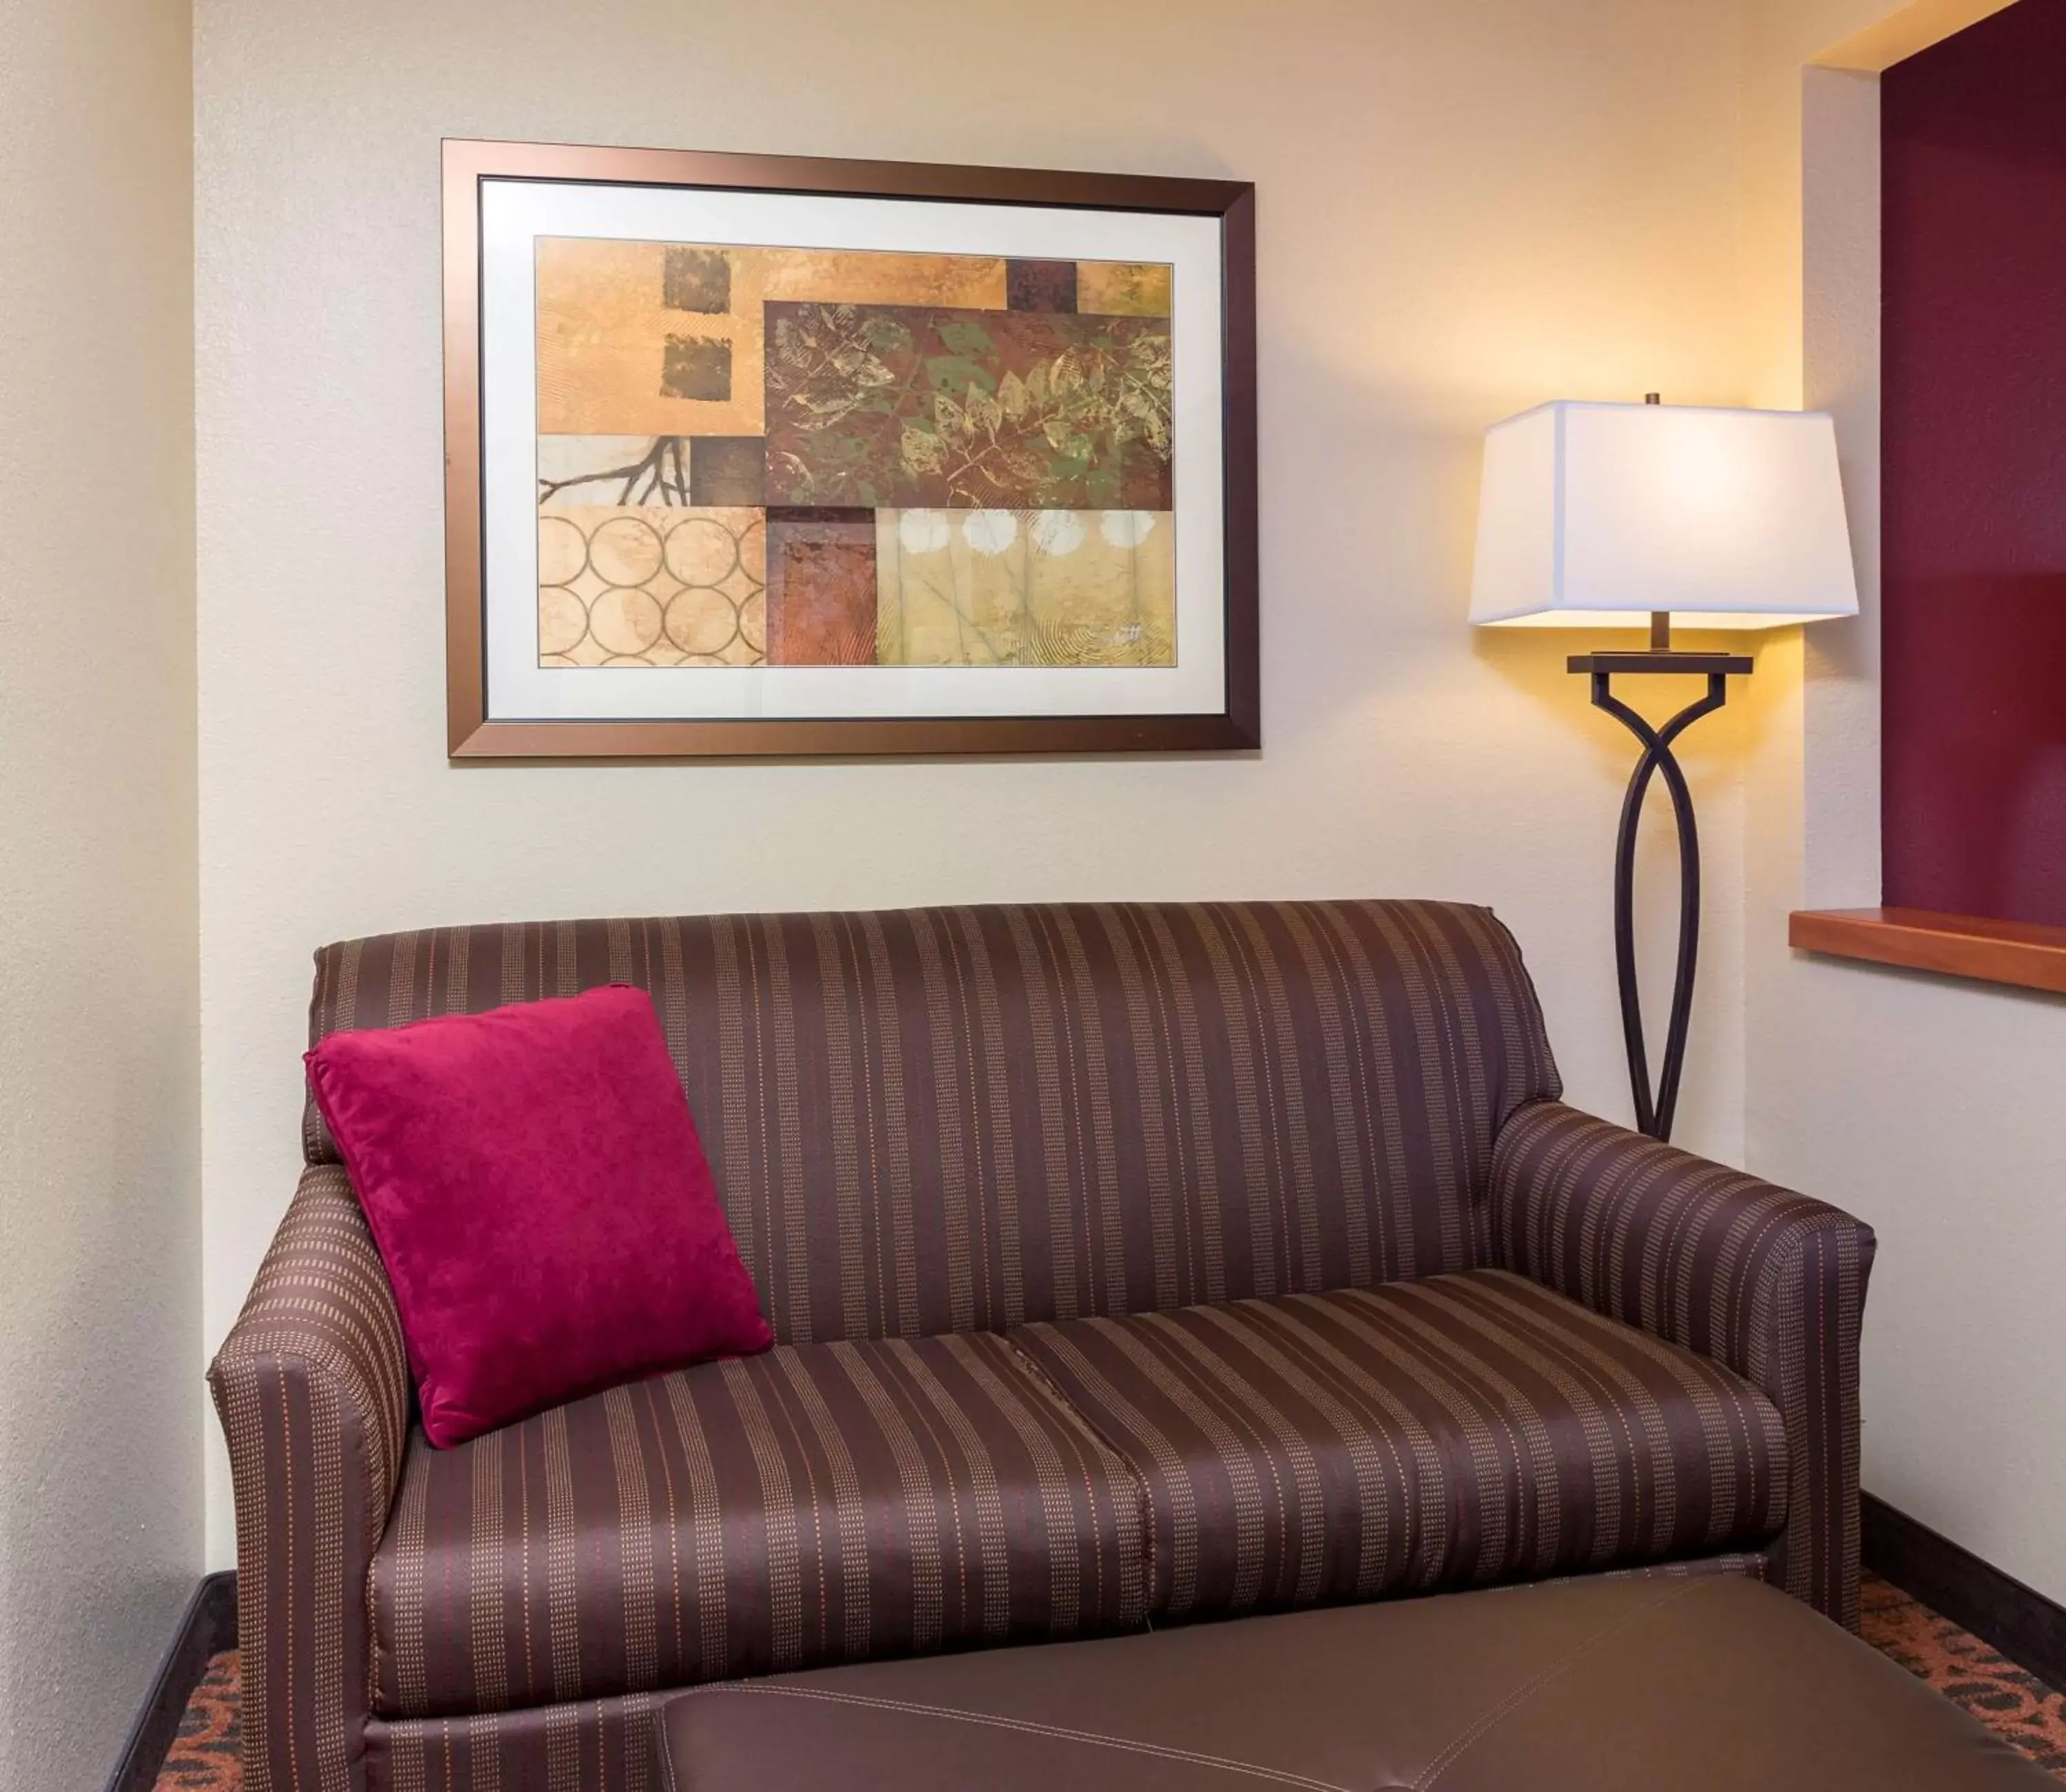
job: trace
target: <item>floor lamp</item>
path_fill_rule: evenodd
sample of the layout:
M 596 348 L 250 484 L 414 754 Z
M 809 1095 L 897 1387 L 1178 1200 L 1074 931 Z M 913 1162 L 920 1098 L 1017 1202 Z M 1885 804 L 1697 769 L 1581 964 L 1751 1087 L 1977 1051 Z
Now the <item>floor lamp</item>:
M 1645 404 L 1553 402 L 1493 426 L 1485 443 L 1471 618 L 1476 626 L 1598 629 L 1648 626 L 1647 648 L 1572 655 L 1567 669 L 1590 678 L 1593 703 L 1626 726 L 1642 748 L 1623 803 L 1614 873 L 1614 939 L 1621 1012 L 1638 1126 L 1653 1137 L 1671 1137 L 1692 1009 L 1700 914 L 1700 861 L 1692 799 L 1673 746 L 1689 727 L 1726 703 L 1728 678 L 1753 670 L 1748 655 L 1675 649 L 1671 629 L 1764 630 L 1857 613 L 1857 597 L 1831 418 L 1824 414 L 1664 406 L 1653 395 Z M 1662 778 L 1674 807 L 1679 850 L 1680 903 L 1676 973 L 1659 1072 L 1652 1085 L 1636 973 L 1634 919 L 1635 857 L 1643 806 L 1653 776 Z M 1614 694 L 1617 674 L 1681 675 L 1703 681 L 1705 693 L 1656 726 Z

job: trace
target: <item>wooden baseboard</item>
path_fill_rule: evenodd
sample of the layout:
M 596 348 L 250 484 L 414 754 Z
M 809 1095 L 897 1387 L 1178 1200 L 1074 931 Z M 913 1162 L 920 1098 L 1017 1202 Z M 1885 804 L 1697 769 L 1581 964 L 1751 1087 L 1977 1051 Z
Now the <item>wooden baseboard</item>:
M 213 1656 L 237 1644 L 236 1573 L 226 1571 L 203 1578 L 191 1596 L 107 1784 L 107 1792 L 151 1792 L 189 1700 Z
M 2055 1689 L 2066 1689 L 2066 1608 L 1869 1493 L 1860 1496 L 1864 1566 L 1965 1628 Z

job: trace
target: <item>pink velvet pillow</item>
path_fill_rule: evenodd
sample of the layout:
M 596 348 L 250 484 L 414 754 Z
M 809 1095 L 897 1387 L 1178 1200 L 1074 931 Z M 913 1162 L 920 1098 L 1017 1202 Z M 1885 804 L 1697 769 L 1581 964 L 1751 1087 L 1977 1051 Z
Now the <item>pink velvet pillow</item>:
M 650 999 L 642 991 L 615 987 L 383 1030 L 333 1033 L 306 1057 L 314 1097 L 346 1163 L 393 1286 L 428 1440 L 447 1447 L 580 1394 L 666 1368 L 768 1348 L 772 1338 L 740 1259 Z

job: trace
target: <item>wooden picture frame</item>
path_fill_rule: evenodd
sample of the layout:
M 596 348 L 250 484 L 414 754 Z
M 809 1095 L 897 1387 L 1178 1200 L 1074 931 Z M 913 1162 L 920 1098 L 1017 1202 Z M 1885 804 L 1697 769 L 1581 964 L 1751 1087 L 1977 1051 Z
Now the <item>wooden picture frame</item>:
M 704 152 L 450 140 L 444 145 L 448 736 L 455 760 L 1224 751 L 1259 745 L 1254 188 L 1238 182 Z M 895 560 L 897 659 L 880 660 L 889 598 L 869 590 L 874 621 L 825 581 L 842 543 L 873 581 L 879 542 Z M 739 449 L 735 482 L 689 473 L 692 440 L 670 419 L 739 416 L 758 404 L 763 432 L 710 436 L 713 468 Z M 702 537 L 731 530 L 728 585 L 676 566 L 672 533 L 695 521 Z M 704 334 L 662 336 L 672 311 L 639 311 L 628 363 L 616 286 L 634 276 Z M 861 375 L 845 348 L 813 363 L 802 345 L 837 326 L 865 338 Z M 931 651 L 987 578 L 962 660 Z M 985 300 L 905 296 L 918 265 Z M 796 270 L 859 270 L 892 296 L 845 301 L 832 274 Z M 761 382 L 735 401 L 729 317 Z M 723 661 L 702 655 L 705 610 L 731 622 Z M 556 335 L 563 290 L 606 295 Z M 602 471 L 606 447 L 650 437 L 642 460 Z M 646 557 L 601 570 L 603 529 Z M 1017 596 L 999 597 L 1003 541 L 1019 555 Z M 725 225 L 690 236 L 638 221 L 679 217 Z M 982 347 L 927 357 L 954 327 Z M 995 507 L 970 506 L 978 475 L 1003 493 Z M 802 290 L 809 303 L 750 302 L 761 290 Z M 643 359 L 659 341 L 667 366 L 657 387 Z M 1010 254 L 1018 240 L 1078 258 Z M 659 505 L 640 534 L 633 498 Z M 1126 580 L 1132 622 L 1112 608 Z

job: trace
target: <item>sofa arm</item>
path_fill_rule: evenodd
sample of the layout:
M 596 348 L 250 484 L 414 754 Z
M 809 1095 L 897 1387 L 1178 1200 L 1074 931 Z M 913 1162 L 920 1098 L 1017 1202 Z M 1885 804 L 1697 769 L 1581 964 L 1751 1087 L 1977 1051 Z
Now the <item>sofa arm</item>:
M 368 1614 L 368 1571 L 397 1490 L 410 1412 L 410 1385 L 401 1330 L 384 1269 L 342 1166 L 322 1165 L 306 1170 L 239 1316 L 210 1368 L 209 1379 L 231 1455 L 237 1523 L 244 1782 L 248 1792 L 342 1792 L 363 1786 L 363 1734 L 374 1672 Z
M 1855 1629 L 1858 1606 L 1859 1332 L 1874 1240 L 1870 1228 L 1835 1208 L 1552 1102 L 1521 1107 L 1504 1125 L 1494 1145 L 1490 1220 L 1495 1261 L 1601 1313 L 1719 1360 L 1770 1397 L 1784 1420 L 1789 1459 L 1787 1519 L 1773 1561 L 1774 1578 L 1789 1591 Z

